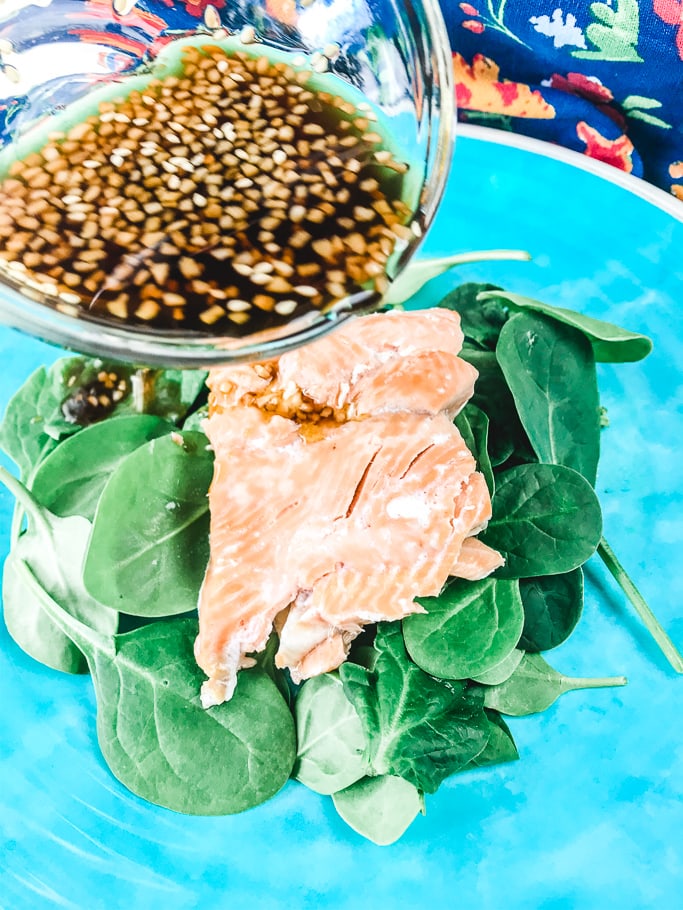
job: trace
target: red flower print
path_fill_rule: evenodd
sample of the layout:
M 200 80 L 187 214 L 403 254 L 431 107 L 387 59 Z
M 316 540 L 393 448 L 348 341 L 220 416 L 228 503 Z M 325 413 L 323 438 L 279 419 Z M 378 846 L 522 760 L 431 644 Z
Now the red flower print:
M 198 18 L 203 17 L 205 11 L 208 6 L 211 5 L 220 10 L 226 6 L 226 0 L 184 0 L 187 13 Z
M 679 57 L 683 60 L 683 0 L 653 0 L 653 8 L 656 15 L 669 25 L 677 25 L 676 42 Z
M 559 74 L 552 74 L 550 81 L 551 87 L 575 96 L 586 99 L 623 129 L 626 121 L 621 111 L 612 105 L 614 97 L 610 89 L 604 85 L 597 79 L 589 77 L 579 73 L 568 73 L 566 77 Z
M 595 129 L 590 126 L 584 121 L 580 121 L 577 125 L 576 130 L 578 136 L 587 146 L 584 154 L 596 160 L 602 161 L 628 173 L 632 172 L 633 166 L 631 156 L 634 150 L 634 146 L 627 136 L 623 135 L 614 140 L 608 139 Z
M 485 25 L 481 21 L 475 20 L 466 20 L 461 23 L 463 27 L 476 34 L 481 34 L 485 29 Z
M 608 102 L 612 101 L 614 97 L 611 91 L 598 80 L 579 73 L 568 73 L 566 77 L 556 74 L 552 75 L 550 81 L 551 87 L 578 96 L 583 97 L 595 103 Z
M 460 3 L 459 6 L 463 13 L 468 16 L 473 16 L 477 17 L 481 15 L 475 7 L 468 3 Z

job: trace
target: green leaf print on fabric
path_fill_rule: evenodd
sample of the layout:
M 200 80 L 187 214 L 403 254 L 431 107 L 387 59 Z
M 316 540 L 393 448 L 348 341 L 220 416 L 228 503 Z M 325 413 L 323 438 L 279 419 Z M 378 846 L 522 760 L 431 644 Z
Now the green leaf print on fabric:
M 600 2 L 590 4 L 590 11 L 594 21 L 586 28 L 585 35 L 596 48 L 595 50 L 576 50 L 571 53 L 575 58 L 627 62 L 643 62 L 636 49 L 639 35 L 639 8 L 637 0 L 615 0 L 616 8 Z
M 650 110 L 662 108 L 662 103 L 655 99 L 637 95 L 630 95 L 622 101 L 622 107 L 627 117 L 640 120 L 654 126 L 657 126 L 664 129 L 671 129 L 672 125 L 654 115 L 646 112 Z

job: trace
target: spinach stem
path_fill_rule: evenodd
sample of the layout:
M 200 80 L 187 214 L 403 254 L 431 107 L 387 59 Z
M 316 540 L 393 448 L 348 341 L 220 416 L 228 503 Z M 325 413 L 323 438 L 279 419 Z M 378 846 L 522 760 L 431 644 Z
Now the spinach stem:
M 597 678 L 582 678 L 570 677 L 571 684 L 581 689 L 610 687 L 623 686 L 627 685 L 628 679 L 624 676 L 615 676 L 617 677 Z
M 425 284 L 458 266 L 485 261 L 530 261 L 532 257 L 528 251 L 509 249 L 495 249 L 493 250 L 482 250 L 456 254 L 444 257 L 418 259 L 410 263 L 400 275 L 393 281 L 383 299 L 384 304 L 392 306 L 400 306 L 408 299 L 420 291 Z
M 34 521 L 41 526 L 43 530 L 50 534 L 51 530 L 43 508 L 35 499 L 28 489 L 16 478 L 8 471 L 4 467 L 0 466 L 0 482 L 12 493 L 21 509 L 28 513 Z M 13 533 L 15 528 L 13 523 Z
M 114 642 L 110 642 L 101 635 L 63 609 L 42 586 L 33 573 L 29 565 L 23 560 L 19 560 L 16 567 L 17 573 L 21 576 L 24 583 L 31 590 L 40 603 L 41 607 L 61 632 L 65 634 L 89 658 L 97 651 L 104 651 L 113 655 L 115 647 Z
M 619 561 L 604 537 L 602 537 L 597 549 L 598 554 L 623 591 L 673 669 L 678 673 L 683 674 L 683 657 L 672 641 Z

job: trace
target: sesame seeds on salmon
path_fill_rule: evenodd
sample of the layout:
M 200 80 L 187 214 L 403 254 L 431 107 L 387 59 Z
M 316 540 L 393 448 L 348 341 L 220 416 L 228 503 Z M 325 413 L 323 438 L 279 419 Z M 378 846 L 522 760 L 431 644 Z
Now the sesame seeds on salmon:
M 239 669 L 254 662 L 250 655 L 264 648 L 275 626 L 280 637 L 276 665 L 288 668 L 295 683 L 335 668 L 346 658 L 351 643 L 367 623 L 399 619 L 423 609 L 415 598 L 437 595 L 450 575 L 481 579 L 503 562 L 499 555 L 473 538 L 491 518 L 491 503 L 486 484 L 452 419 L 472 395 L 477 371 L 458 356 L 463 340 L 458 315 L 442 308 L 428 311 L 372 315 L 353 320 L 326 337 L 273 361 L 212 369 L 209 379 L 211 395 L 206 431 L 215 453 L 215 471 L 209 494 L 211 518 L 211 557 L 200 596 L 196 659 L 208 678 L 202 689 L 202 702 L 206 707 L 228 701 L 234 690 Z

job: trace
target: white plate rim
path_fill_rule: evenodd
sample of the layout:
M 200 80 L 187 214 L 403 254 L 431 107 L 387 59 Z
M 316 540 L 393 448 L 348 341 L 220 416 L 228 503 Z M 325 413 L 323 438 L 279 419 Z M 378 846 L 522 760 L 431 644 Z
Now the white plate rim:
M 472 124 L 458 123 L 456 129 L 456 148 L 459 137 L 515 148 L 555 160 L 592 174 L 617 186 L 646 201 L 677 220 L 683 223 L 683 202 L 643 179 L 624 172 L 613 166 L 561 146 L 520 134 Z

